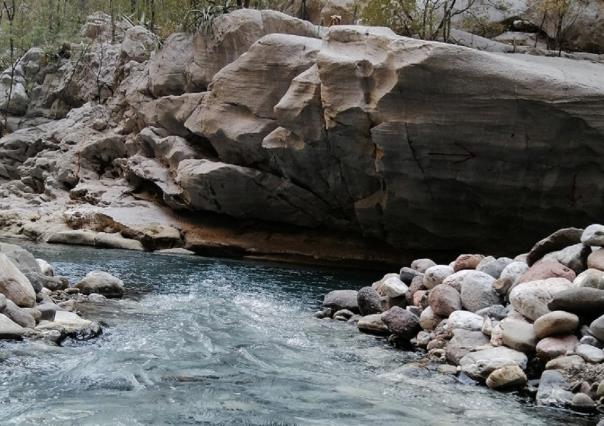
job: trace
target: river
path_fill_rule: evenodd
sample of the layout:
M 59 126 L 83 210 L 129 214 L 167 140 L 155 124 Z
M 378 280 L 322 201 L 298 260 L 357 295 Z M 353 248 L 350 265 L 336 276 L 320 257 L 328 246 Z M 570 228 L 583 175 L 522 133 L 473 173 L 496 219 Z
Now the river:
M 358 333 L 354 325 L 317 319 L 312 316 L 326 292 L 340 288 L 358 288 L 377 278 L 378 274 L 182 256 L 165 256 L 124 251 L 60 246 L 28 246 L 31 251 L 53 263 L 56 272 L 75 282 L 92 269 L 102 269 L 122 278 L 129 290 L 125 299 L 81 307 L 85 317 L 103 322 L 103 336 L 88 342 L 67 341 L 61 348 L 34 342 L 0 342 L 0 424 L 123 425 L 165 424 L 170 425 L 463 425 L 545 425 L 592 424 L 586 419 L 561 412 L 536 408 L 516 395 L 495 392 L 483 387 L 465 384 L 417 364 L 420 355 L 391 349 L 384 340 Z

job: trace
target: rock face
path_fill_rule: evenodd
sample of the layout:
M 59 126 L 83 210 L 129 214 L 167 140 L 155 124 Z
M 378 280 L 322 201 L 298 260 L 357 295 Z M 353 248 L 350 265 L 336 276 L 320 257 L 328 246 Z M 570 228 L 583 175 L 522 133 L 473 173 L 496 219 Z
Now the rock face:
M 27 104 L 27 117 L 10 121 L 22 129 L 0 139 L 0 192 L 3 202 L 1 227 L 9 232 L 46 240 L 71 228 L 95 233 L 107 231 L 82 222 L 79 227 L 64 218 L 66 202 L 101 209 L 167 210 L 148 200 L 158 199 L 171 210 L 186 211 L 193 220 L 186 224 L 172 217 L 168 222 L 180 232 L 177 246 L 200 249 L 234 249 L 247 253 L 291 251 L 291 238 L 310 231 L 330 236 L 318 242 L 337 241 L 340 234 L 375 242 L 392 254 L 417 249 L 517 249 L 569 222 L 586 225 L 600 217 L 604 201 L 588 195 L 600 191 L 597 168 L 592 167 L 593 156 L 600 153 L 604 119 L 604 67 L 595 63 L 517 55 L 492 54 L 456 46 L 399 37 L 387 29 L 340 25 L 326 29 L 273 11 L 240 10 L 214 19 L 212 36 L 174 34 L 154 53 L 155 39 L 141 27 L 120 27 L 117 45 L 107 43 L 107 18 L 100 15 L 87 22 L 84 33 L 94 40 L 79 64 L 64 58 L 54 65 L 44 65 L 42 51 L 28 53 L 23 80 L 24 96 L 16 105 L 15 115 Z M 222 231 L 245 228 L 278 230 L 290 239 L 265 238 L 263 245 L 276 244 L 271 250 L 205 232 L 204 222 L 219 218 Z M 154 249 L 149 233 L 129 232 L 137 226 L 120 226 L 110 233 L 140 241 L 144 249 Z M 104 236 L 99 242 L 141 248 L 129 241 Z M 355 250 L 369 260 L 370 246 L 358 243 Z M 326 255 L 306 247 L 303 254 L 311 260 Z M 81 243 L 95 244 L 96 235 L 78 234 Z M 140 214 L 130 225 L 147 225 L 152 221 Z M 492 265 L 492 274 L 499 275 L 507 260 Z M 18 221 L 22 214 L 41 215 L 36 221 Z M 567 159 L 554 173 L 559 158 Z M 445 212 L 441 205 L 456 205 Z M 344 249 L 341 257 L 354 257 Z

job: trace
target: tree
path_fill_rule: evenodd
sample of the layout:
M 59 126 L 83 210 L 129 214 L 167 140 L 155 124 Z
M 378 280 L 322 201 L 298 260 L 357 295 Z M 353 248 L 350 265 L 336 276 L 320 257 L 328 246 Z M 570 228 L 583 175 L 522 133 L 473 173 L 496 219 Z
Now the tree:
M 429 40 L 441 39 L 445 41 L 449 41 L 452 19 L 456 16 L 461 15 L 467 12 L 475 6 L 477 0 L 370 0 L 361 15 L 366 24 L 388 26 L 396 32 L 403 35 Z
M 585 5 L 583 0 L 537 0 L 536 9 L 542 16 L 540 29 L 547 28 L 546 32 L 553 38 L 555 46 L 558 52 L 558 56 L 561 56 L 562 51 L 567 43 L 567 38 L 570 32 L 584 8 Z

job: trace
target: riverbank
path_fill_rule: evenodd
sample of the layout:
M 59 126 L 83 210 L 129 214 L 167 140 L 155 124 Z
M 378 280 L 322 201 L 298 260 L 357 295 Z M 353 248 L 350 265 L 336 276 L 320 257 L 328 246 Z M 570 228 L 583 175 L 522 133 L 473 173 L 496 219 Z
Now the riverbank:
M 59 345 L 68 338 L 78 340 L 89 340 L 102 334 L 100 323 L 82 318 L 78 313 L 78 306 L 83 303 L 105 303 L 108 298 L 121 298 L 124 293 L 124 283 L 119 279 L 107 273 L 98 270 L 89 272 L 76 283 L 70 283 L 66 277 L 55 276 L 53 267 L 43 259 L 37 259 L 28 251 L 17 245 L 0 242 L 0 340 L 39 340 L 51 345 Z
M 595 224 L 584 229 L 570 228 L 562 229 L 537 242 L 529 252 L 511 258 L 486 256 L 479 254 L 462 254 L 450 263 L 438 265 L 430 259 L 417 259 L 398 273 L 391 273 L 369 286 L 356 290 L 339 290 L 328 293 L 315 317 L 355 323 L 360 332 L 387 337 L 389 342 L 398 347 L 422 350 L 428 363 L 437 364 L 438 371 L 455 376 L 463 382 L 485 384 L 492 389 L 502 391 L 516 391 L 531 398 L 540 406 L 569 409 L 588 414 L 597 420 L 597 413 L 604 412 L 604 250 L 604 226 Z
M 127 291 L 123 299 L 109 299 L 102 303 L 79 303 L 82 317 L 101 323 L 104 332 L 97 338 L 87 341 L 68 339 L 57 347 L 26 339 L 22 341 L 0 341 L 2 396 L 11 403 L 0 405 L 0 421 L 4 424 L 51 424 L 72 425 L 201 423 L 230 424 L 366 425 L 435 424 L 465 425 L 469 422 L 499 426 L 527 425 L 532 426 L 589 426 L 592 422 L 583 416 L 540 408 L 513 394 L 491 392 L 484 387 L 463 385 L 455 377 L 441 374 L 420 359 L 422 354 L 396 350 L 370 335 L 341 331 L 341 322 L 316 320 L 307 314 L 326 292 L 349 287 L 360 288 L 377 273 L 185 256 L 161 256 L 144 252 L 28 243 L 24 246 L 36 257 L 49 260 L 57 274 L 75 284 L 91 270 L 104 270 L 125 281 Z

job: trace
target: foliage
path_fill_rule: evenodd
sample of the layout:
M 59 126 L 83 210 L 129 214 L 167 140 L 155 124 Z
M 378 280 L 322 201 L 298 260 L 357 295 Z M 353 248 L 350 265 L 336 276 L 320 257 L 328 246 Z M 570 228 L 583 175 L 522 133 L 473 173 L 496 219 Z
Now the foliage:
M 574 25 L 577 19 L 586 6 L 585 0 L 536 0 L 533 6 L 542 17 L 540 25 L 541 29 L 547 28 L 550 29 L 549 33 L 554 40 L 559 56 L 567 41 L 567 37 Z
M 362 20 L 365 24 L 387 26 L 400 34 L 429 40 L 440 39 L 448 41 L 450 33 L 452 19 L 456 16 L 465 14 L 475 7 L 476 0 L 370 0 L 361 13 Z

